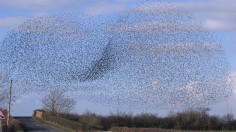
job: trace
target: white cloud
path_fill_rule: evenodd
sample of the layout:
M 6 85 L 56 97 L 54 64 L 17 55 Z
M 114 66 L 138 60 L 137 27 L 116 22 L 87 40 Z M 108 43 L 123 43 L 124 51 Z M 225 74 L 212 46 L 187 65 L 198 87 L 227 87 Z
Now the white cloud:
M 36 17 L 48 16 L 47 15 L 49 14 L 46 12 L 37 12 L 34 14 L 32 14 Z
M 204 22 L 206 27 L 211 30 L 222 31 L 235 31 L 236 29 L 236 25 L 235 20 L 236 22 L 236 17 L 235 13 L 236 11 L 235 4 L 236 6 L 236 1 L 234 0 L 226 0 L 228 1 L 222 0 L 212 0 L 204 1 L 206 0 L 202 0 L 198 1 L 191 1 L 183 3 L 184 2 L 178 3 L 177 2 L 178 5 L 188 9 L 191 11 L 192 11 L 199 16 L 205 19 Z
M 73 5 L 78 2 L 75 0 L 1 0 L 0 3 L 0 7 L 6 7 L 23 8 L 33 8 L 31 9 L 40 8 L 64 8 L 69 7 Z
M 21 17 L 8 17 L 4 18 L 0 18 L 0 28 L 8 28 L 18 26 L 18 25 L 23 23 L 26 19 L 27 18 Z
M 120 5 L 110 4 L 110 6 L 107 2 L 106 4 L 96 5 L 86 8 L 84 12 L 89 15 L 98 15 L 110 12 L 117 12 L 125 10 L 125 6 L 124 5 Z
M 16 27 L 24 22 L 28 19 L 29 19 L 29 17 L 17 16 L 8 16 L 10 17 L 0 18 L 0 28 L 12 28 Z M 48 15 L 48 13 L 46 12 L 37 12 L 31 15 L 34 17 L 40 17 Z
M 25 102 L 29 102 L 33 100 L 34 100 L 35 104 L 36 103 L 40 102 L 38 100 L 39 96 L 35 95 L 31 94 L 33 95 L 24 95 L 20 97 L 21 96 L 17 97 L 17 100 L 13 103 L 17 104 L 21 104 Z
M 92 14 L 96 14 L 105 13 L 112 11 L 118 11 L 124 9 L 124 6 L 128 4 L 130 2 L 135 0 L 118 0 L 114 1 L 104 0 L 99 1 L 97 0 L 58 0 L 1 0 L 0 3 L 0 7 L 11 7 L 15 8 L 32 9 L 46 9 L 59 8 L 63 8 L 63 9 L 67 8 L 72 9 L 70 8 L 75 8 L 78 10 L 84 10 L 86 13 L 94 15 Z
M 222 31 L 227 30 L 235 30 L 236 28 L 236 27 L 235 23 L 234 23 L 227 21 L 223 20 L 219 21 L 221 20 L 206 19 L 204 25 L 206 27 L 211 30 L 217 30 L 215 31 L 220 30 Z
M 123 10 L 127 9 L 127 6 L 129 6 L 135 3 L 139 3 L 139 2 L 132 0 L 119 0 L 113 1 L 105 0 L 101 1 L 93 0 L 88 1 L 86 0 L 1 0 L 0 3 L 0 7 L 9 7 L 31 9 L 41 9 L 64 8 L 75 8 L 79 10 L 83 10 L 85 12 L 90 15 L 96 15 L 111 12 L 123 11 Z M 236 1 L 234 0 L 227 0 L 227 2 L 224 0 L 207 0 L 209 1 L 202 0 L 196 1 L 190 0 L 187 2 L 181 2 L 175 3 L 178 5 L 186 8 L 205 18 L 204 23 L 207 28 L 211 30 L 218 30 L 222 31 L 222 30 L 226 31 L 231 30 L 236 30 L 236 17 L 235 13 L 236 11 L 235 4 L 236 6 Z M 157 5 L 151 5 L 144 8 L 149 10 L 152 9 L 156 9 L 156 6 L 161 7 Z M 173 8 L 172 5 L 171 8 Z
M 131 6 L 138 2 L 139 1 L 131 0 L 118 0 L 114 1 L 106 0 L 100 1 L 96 0 L 92 0 L 89 2 L 85 0 L 81 0 L 81 3 L 85 4 L 86 6 L 83 7 L 83 10 L 86 14 L 91 15 L 98 15 L 106 13 L 118 12 L 123 11 L 127 9 Z

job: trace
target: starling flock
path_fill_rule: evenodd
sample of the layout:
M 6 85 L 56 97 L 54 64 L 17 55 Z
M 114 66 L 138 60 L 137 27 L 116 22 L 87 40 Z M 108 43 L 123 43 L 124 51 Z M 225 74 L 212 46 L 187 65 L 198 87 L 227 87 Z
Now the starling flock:
M 232 86 L 229 80 L 229 66 L 224 50 L 222 46 L 215 36 L 204 28 L 201 23 L 197 22 L 191 13 L 168 2 L 146 2 L 134 8 L 118 13 L 107 16 L 88 16 L 74 13 L 56 14 L 30 19 L 14 29 L 10 31 L 0 43 L 0 72 L 8 74 L 11 79 L 15 80 L 14 88 L 17 92 L 25 94 L 40 93 L 46 93 L 54 89 L 64 89 L 69 95 L 79 99 L 116 107 L 121 110 L 125 111 L 138 108 L 157 109 L 181 109 L 202 107 L 206 107 L 227 99 L 232 94 Z

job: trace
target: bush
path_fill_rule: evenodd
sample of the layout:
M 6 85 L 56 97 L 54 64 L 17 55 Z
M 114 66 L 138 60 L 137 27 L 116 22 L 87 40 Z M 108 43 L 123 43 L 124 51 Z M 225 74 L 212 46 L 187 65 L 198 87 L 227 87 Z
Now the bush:
M 58 116 L 50 114 L 46 112 L 44 112 L 43 117 L 44 120 L 47 120 L 55 123 L 65 127 L 68 128 L 72 129 L 77 130 L 80 125 L 81 127 L 81 124 L 79 122 L 71 120 Z
M 236 120 L 234 120 L 232 115 L 228 114 L 222 117 L 216 116 L 212 116 L 207 113 L 208 109 L 205 109 L 201 111 L 196 111 L 190 110 L 171 114 L 166 117 L 158 117 L 154 115 L 150 114 L 140 114 L 135 116 L 127 114 L 122 114 L 103 116 L 97 115 L 93 113 L 87 112 L 81 115 L 75 114 L 63 114 L 51 115 L 45 111 L 43 118 L 69 128 L 85 131 L 90 130 L 108 130 L 115 127 L 118 128 L 120 127 L 125 128 L 153 128 L 168 129 L 191 130 L 235 130 L 236 128 Z
M 101 124 L 101 119 L 95 114 L 88 112 L 85 113 L 85 114 L 81 116 L 79 122 L 82 124 L 81 129 L 81 130 L 85 131 L 90 130 L 94 130 L 92 129 L 96 130 L 100 130 L 102 129 Z

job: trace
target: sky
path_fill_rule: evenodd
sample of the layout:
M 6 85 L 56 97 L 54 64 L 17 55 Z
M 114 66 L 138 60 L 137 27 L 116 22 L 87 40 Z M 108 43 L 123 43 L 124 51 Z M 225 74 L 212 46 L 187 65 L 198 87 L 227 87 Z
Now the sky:
M 2 40 L 7 33 L 12 29 L 23 23 L 25 21 L 31 18 L 42 16 L 53 13 L 76 11 L 79 11 L 92 16 L 101 15 L 109 13 L 114 13 L 123 11 L 133 7 L 138 4 L 144 2 L 141 0 L 102 0 L 104 1 L 96 0 L 42 0 L 38 1 L 34 0 L 0 0 L 0 40 Z M 235 6 L 236 4 L 236 0 L 227 0 L 227 3 L 223 0 L 168 0 L 192 12 L 196 19 L 200 21 L 207 29 L 215 34 L 222 43 L 226 52 L 227 57 L 231 67 L 231 74 L 235 81 L 236 79 L 236 35 L 236 16 L 235 14 L 236 10 Z M 31 115 L 33 109 L 41 108 L 41 97 L 44 95 L 25 95 L 20 99 L 16 100 L 13 106 L 13 115 Z M 235 89 L 233 94 L 229 100 L 215 105 L 211 109 L 211 114 L 218 114 L 222 115 L 228 112 L 231 112 L 236 116 L 236 96 L 236 92 Z M 75 107 L 74 112 L 82 113 L 87 109 L 93 112 L 104 114 L 109 113 L 111 108 L 96 104 L 97 108 L 93 110 L 94 103 L 89 103 L 78 100 L 76 108 Z M 165 111 L 159 111 L 160 114 L 165 114 Z M 138 113 L 143 111 L 137 111 Z

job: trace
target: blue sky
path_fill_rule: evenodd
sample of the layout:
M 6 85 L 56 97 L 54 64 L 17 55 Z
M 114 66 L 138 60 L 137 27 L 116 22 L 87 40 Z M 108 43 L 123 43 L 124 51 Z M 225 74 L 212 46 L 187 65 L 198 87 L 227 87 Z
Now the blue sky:
M 25 21 L 30 18 L 35 17 L 41 16 L 52 13 L 66 12 L 75 11 L 79 11 L 92 16 L 115 12 L 120 12 L 130 8 L 144 1 L 140 0 L 102 0 L 104 1 L 96 0 L 42 0 L 38 1 L 34 0 L 0 0 L 0 36 L 1 40 L 7 32 Z M 232 76 L 236 77 L 236 60 L 235 62 L 236 54 L 236 15 L 235 17 L 236 7 L 235 9 L 236 1 L 234 0 L 228 0 L 226 3 L 225 0 L 200 0 L 196 1 L 192 0 L 168 0 L 184 8 L 186 8 L 195 15 L 197 20 L 201 21 L 201 22 L 209 31 L 214 32 L 222 43 L 226 51 L 227 56 L 231 67 Z M 24 95 L 21 99 L 17 100 L 13 108 L 13 115 L 30 115 L 32 110 L 33 109 L 41 107 L 41 95 Z M 235 112 L 236 110 L 236 92 L 232 96 L 229 101 L 223 102 L 219 104 L 212 107 L 212 114 L 223 114 L 227 112 Z M 109 109 L 110 108 L 98 105 L 96 110 L 92 110 L 94 104 L 87 103 L 79 100 L 78 99 L 77 106 L 74 111 L 82 112 L 86 109 L 99 113 L 109 113 Z M 143 111 L 137 111 L 138 113 Z M 113 111 L 116 109 L 114 107 Z M 161 112 L 165 113 L 164 111 Z

